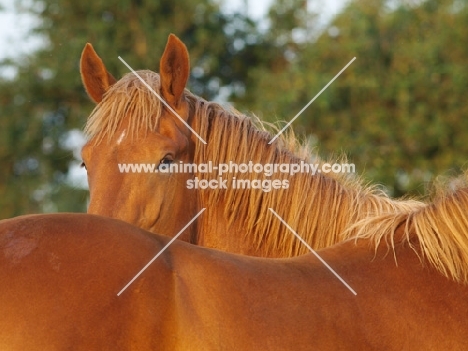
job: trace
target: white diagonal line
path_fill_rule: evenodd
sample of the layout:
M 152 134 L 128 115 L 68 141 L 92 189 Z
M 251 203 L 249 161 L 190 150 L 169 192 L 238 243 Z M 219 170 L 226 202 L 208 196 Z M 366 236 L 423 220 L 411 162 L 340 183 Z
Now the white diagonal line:
M 175 241 L 185 230 L 192 223 L 204 212 L 206 208 L 204 208 L 199 212 L 198 212 L 196 216 L 189 221 L 161 250 L 138 272 L 134 277 L 117 295 L 118 296 L 119 296 L 138 278 L 156 259 Z
M 207 144 L 201 136 L 193 130 L 187 122 L 179 116 L 177 112 L 158 94 L 154 91 L 155 90 L 141 78 L 136 71 L 133 70 L 130 65 L 127 64 L 126 61 L 119 56 L 118 57 L 131 72 L 136 75 L 141 82 L 156 96 L 160 99 L 163 104 L 177 117 L 178 117 L 192 133 L 196 135 L 201 142 L 206 145 Z
M 354 289 L 351 288 L 348 283 L 335 272 L 317 253 L 317 252 L 310 247 L 289 225 L 271 208 L 268 209 L 288 228 L 305 246 L 322 262 L 322 264 L 326 266 L 345 286 L 355 295 L 357 295 L 357 294 Z
M 329 85 L 331 85 L 334 80 L 357 58 L 355 57 L 332 79 L 315 97 L 298 112 L 294 118 L 289 122 L 272 138 L 268 144 L 270 144 L 279 137 L 279 135 L 283 133 L 285 130 L 287 128 L 293 123 L 295 119 L 301 115 L 315 100 L 319 96 L 320 96 L 323 91 L 327 89 Z

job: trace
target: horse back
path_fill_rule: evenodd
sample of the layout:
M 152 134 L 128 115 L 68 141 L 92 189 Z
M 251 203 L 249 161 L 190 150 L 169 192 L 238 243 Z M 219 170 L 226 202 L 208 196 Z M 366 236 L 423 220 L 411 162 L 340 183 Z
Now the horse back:
M 2 350 L 31 350 L 35 349 L 54 350 L 79 349 L 87 350 L 158 349 L 164 339 L 157 335 L 170 333 L 170 325 L 166 326 L 161 322 L 171 318 L 168 307 L 171 297 L 164 298 L 170 291 L 171 277 L 168 267 L 168 258 L 163 258 L 156 264 L 124 294 L 117 296 L 121 288 L 143 267 L 159 248 L 156 240 L 138 229 L 119 221 L 105 219 L 97 216 L 63 214 L 53 215 L 24 216 L 0 222 L 0 299 L 1 303 L 0 324 L 0 343 Z M 148 282 L 152 275 L 157 270 L 157 279 L 165 288 L 155 293 L 161 295 L 154 299 L 155 292 L 150 290 Z

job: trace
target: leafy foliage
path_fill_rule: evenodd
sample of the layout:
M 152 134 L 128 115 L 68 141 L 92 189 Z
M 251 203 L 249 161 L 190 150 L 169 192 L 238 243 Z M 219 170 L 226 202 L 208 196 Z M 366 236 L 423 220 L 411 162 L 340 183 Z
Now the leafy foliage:
M 468 81 L 468 72 L 465 67 L 468 60 L 468 47 L 463 44 L 468 38 L 466 25 L 468 10 L 466 1 L 425 1 L 421 2 L 354 0 L 323 30 L 316 40 L 301 43 L 285 69 L 276 70 L 263 66 L 257 69 L 258 87 L 251 99 L 250 109 L 261 112 L 264 119 L 290 119 L 354 57 L 358 58 L 294 123 L 295 129 L 315 136 L 321 152 L 328 155 L 344 149 L 359 171 L 368 178 L 385 185 L 394 196 L 409 193 L 424 193 L 426 183 L 436 175 L 464 167 L 468 149 L 463 136 L 468 131 L 467 106 L 464 102 Z M 273 81 L 276 89 L 270 89 Z

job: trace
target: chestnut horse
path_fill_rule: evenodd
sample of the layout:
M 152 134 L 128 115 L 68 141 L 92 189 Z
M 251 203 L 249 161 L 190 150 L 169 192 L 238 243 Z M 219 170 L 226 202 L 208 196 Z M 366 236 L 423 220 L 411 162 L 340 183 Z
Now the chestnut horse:
M 225 174 L 204 172 L 199 169 L 189 172 L 155 173 L 156 168 L 172 164 L 232 164 L 287 165 L 298 165 L 303 161 L 313 164 L 324 164 L 292 135 L 267 144 L 274 136 L 263 129 L 263 124 L 213 102 L 208 102 L 192 94 L 185 88 L 189 75 L 189 56 L 185 45 L 171 34 L 160 62 L 160 74 L 145 70 L 127 74 L 118 81 L 110 74 L 90 44 L 85 45 L 81 60 L 81 74 L 84 85 L 90 97 L 98 104 L 88 119 L 85 129 L 89 139 L 82 152 L 82 157 L 87 168 L 90 191 L 89 213 L 120 219 L 152 232 L 174 236 L 180 223 L 186 223 L 203 207 L 207 211 L 183 239 L 190 242 L 231 252 L 267 257 L 290 257 L 308 252 L 276 218 L 266 214 L 271 207 L 315 249 L 327 247 L 354 235 L 349 231 L 344 235 L 345 229 L 357 221 L 373 215 L 391 212 L 408 211 L 420 205 L 415 201 L 394 201 L 378 189 L 364 185 L 361 180 L 347 174 L 318 173 L 299 173 L 290 175 L 279 172 L 271 176 L 254 172 Z M 271 189 L 233 188 L 234 177 L 238 181 L 279 182 L 287 181 L 287 188 Z M 195 189 L 195 179 L 202 181 L 225 181 L 225 187 Z M 126 172 L 119 167 L 129 164 L 151 166 L 150 171 Z M 161 97 L 173 110 L 162 103 Z M 224 232 L 229 228 L 229 236 Z
M 468 188 L 465 187 L 409 214 L 396 214 L 365 220 L 355 240 L 348 240 L 318 252 L 359 293 L 355 297 L 311 254 L 293 258 L 275 259 L 244 256 L 192 245 L 176 240 L 118 297 L 117 292 L 169 241 L 168 237 L 150 233 L 118 220 L 86 214 L 31 215 L 0 221 L 0 345 L 2 350 L 158 350 L 162 351 L 213 350 L 334 350 L 468 350 L 468 286 Z

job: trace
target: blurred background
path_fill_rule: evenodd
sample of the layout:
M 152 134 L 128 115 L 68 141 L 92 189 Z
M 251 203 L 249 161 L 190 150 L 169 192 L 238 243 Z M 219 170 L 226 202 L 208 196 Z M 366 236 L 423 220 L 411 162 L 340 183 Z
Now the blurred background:
M 382 184 L 391 195 L 424 194 L 427 185 L 436 175 L 456 173 L 465 167 L 468 159 L 468 108 L 465 100 L 468 90 L 468 0 L 334 0 L 271 0 L 262 2 L 251 0 L 119 0 L 112 4 L 103 0 L 0 0 L 0 219 L 30 213 L 61 211 L 85 211 L 88 196 L 85 172 L 80 166 L 80 149 L 84 141 L 81 130 L 94 105 L 89 100 L 80 81 L 79 58 L 85 43 L 91 42 L 115 77 L 121 77 L 128 69 L 116 58 L 121 55 L 133 68 L 158 70 L 160 58 L 169 33 L 175 33 L 186 43 L 191 56 L 192 74 L 189 87 L 192 92 L 207 99 L 230 103 L 243 112 L 256 115 L 267 121 L 290 120 L 355 56 L 357 60 L 292 124 L 297 134 L 311 137 L 319 153 L 327 157 L 344 152 L 355 165 L 357 172 L 370 182 Z

